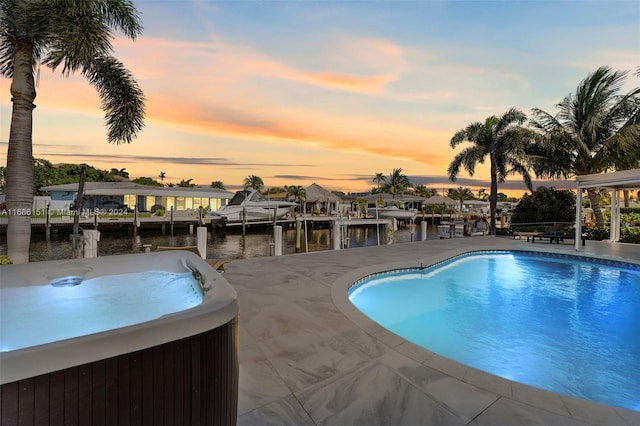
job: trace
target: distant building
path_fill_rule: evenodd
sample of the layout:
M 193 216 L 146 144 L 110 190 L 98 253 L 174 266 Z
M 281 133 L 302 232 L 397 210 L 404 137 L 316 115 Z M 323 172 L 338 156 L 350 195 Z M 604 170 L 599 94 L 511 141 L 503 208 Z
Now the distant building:
M 155 206 L 161 206 L 167 211 L 172 208 L 178 211 L 203 208 L 214 211 L 225 205 L 230 198 L 234 195 L 227 191 L 209 187 L 158 187 L 142 185 L 129 182 L 86 182 L 83 191 L 84 198 L 83 209 L 96 209 L 124 207 L 141 211 L 149 211 Z M 76 199 L 79 183 L 48 186 L 39 189 L 51 193 L 49 205 L 49 209 L 69 210 Z

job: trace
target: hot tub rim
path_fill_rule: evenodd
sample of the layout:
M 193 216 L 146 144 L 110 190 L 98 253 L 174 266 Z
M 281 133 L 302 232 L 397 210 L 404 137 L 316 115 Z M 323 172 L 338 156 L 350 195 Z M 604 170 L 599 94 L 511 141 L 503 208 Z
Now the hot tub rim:
M 182 261 L 187 259 L 206 277 L 205 284 L 211 288 L 203 293 L 203 301 L 198 306 L 148 321 L 120 328 L 5 352 L 0 352 L 0 384 L 4 384 L 127 353 L 159 345 L 214 329 L 231 321 L 238 315 L 239 309 L 236 292 L 221 274 L 215 271 L 203 260 L 195 254 L 187 251 L 173 251 L 156 253 L 113 256 L 84 260 L 88 264 L 104 261 L 107 265 L 116 262 L 124 268 L 117 273 L 138 272 L 132 269 L 132 265 L 141 260 L 152 260 L 166 263 L 167 259 Z M 99 276 L 100 268 L 92 268 L 91 276 Z M 61 261 L 41 262 L 46 267 Z M 42 282 L 30 282 L 24 285 L 42 285 Z M 74 264 L 81 261 L 75 259 Z

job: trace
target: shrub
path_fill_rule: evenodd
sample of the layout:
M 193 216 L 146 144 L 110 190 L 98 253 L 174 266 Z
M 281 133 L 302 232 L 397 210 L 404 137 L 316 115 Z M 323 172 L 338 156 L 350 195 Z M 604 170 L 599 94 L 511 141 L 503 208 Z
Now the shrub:
M 155 215 L 159 217 L 163 217 L 165 214 L 165 210 L 163 208 L 159 208 L 155 210 Z
M 634 227 L 632 228 L 621 228 L 620 238 L 620 242 L 629 243 L 640 244 L 640 227 Z
M 0 265 L 3 265 L 12 264 L 12 263 L 8 256 L 6 255 L 0 255 Z
M 512 223 L 562 222 L 569 222 L 571 223 L 575 221 L 575 195 L 572 191 L 566 190 L 556 190 L 555 188 L 539 187 L 530 194 L 525 194 L 515 208 L 512 215 Z
M 589 240 L 593 240 L 600 241 L 607 239 L 609 239 L 610 235 L 610 228 L 606 226 L 604 227 L 597 227 L 587 228 L 583 230 Z

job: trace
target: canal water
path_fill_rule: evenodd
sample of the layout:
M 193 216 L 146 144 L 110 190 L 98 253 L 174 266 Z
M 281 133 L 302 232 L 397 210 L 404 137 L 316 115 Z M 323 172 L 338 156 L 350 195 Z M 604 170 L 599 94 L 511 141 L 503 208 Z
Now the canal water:
M 209 230 L 207 237 L 207 258 L 226 258 L 237 259 L 269 256 L 273 254 L 273 233 L 271 229 L 252 229 L 243 236 L 239 230 L 221 232 L 216 230 Z M 101 232 L 98 248 L 98 256 L 103 256 L 144 252 L 144 245 L 151 244 L 151 250 L 155 250 L 159 246 L 195 246 L 197 242 L 195 232 L 190 235 L 187 229 L 176 229 L 172 235 L 163 235 L 157 230 L 139 232 L 137 236 L 130 235 L 125 232 L 111 231 Z M 47 242 L 43 234 L 36 233 L 32 235 L 30 250 L 30 261 L 37 261 L 71 259 L 71 243 L 67 232 L 52 236 L 51 241 Z M 296 229 L 283 229 L 283 254 L 289 254 L 329 250 L 333 247 L 330 229 L 308 229 L 308 237 L 305 244 L 304 231 L 301 236 L 300 249 L 296 248 Z M 345 245 L 349 248 L 378 245 L 378 233 L 375 226 L 370 227 L 352 227 L 348 229 Z M 420 240 L 420 227 L 415 224 L 400 228 L 390 236 L 383 232 L 383 227 L 380 227 L 379 239 L 381 244 L 393 244 Z M 437 225 L 428 224 L 427 239 L 437 239 Z M 0 254 L 7 254 L 6 235 L 0 235 Z

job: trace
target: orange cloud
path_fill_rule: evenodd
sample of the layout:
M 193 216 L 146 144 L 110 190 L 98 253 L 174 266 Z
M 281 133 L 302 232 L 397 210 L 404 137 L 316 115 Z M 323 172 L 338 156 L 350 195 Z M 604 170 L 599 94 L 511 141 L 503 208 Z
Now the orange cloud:
M 289 93 L 288 81 L 308 84 L 317 90 L 330 89 L 380 97 L 379 92 L 405 70 L 409 69 L 403 49 L 386 40 L 349 39 L 337 44 L 336 52 L 326 52 L 328 68 L 345 69 L 344 62 L 354 69 L 359 67 L 365 71 L 353 72 L 308 70 L 293 66 L 247 47 L 224 42 L 212 35 L 212 41 L 196 43 L 146 38 L 133 42 L 123 39 L 117 40 L 117 56 L 140 82 L 147 98 L 147 121 L 194 132 L 308 145 L 345 152 L 360 152 L 386 158 L 396 158 L 438 167 L 451 153 L 433 147 L 448 143 L 450 132 L 418 126 L 407 120 L 369 114 L 358 110 L 341 110 L 339 98 L 334 98 L 323 108 L 306 106 L 303 98 L 294 101 L 277 96 Z M 43 69 L 36 102 L 40 108 L 51 110 L 70 110 L 102 116 L 97 92 L 80 76 L 62 77 Z M 275 88 L 264 82 L 265 77 L 286 84 Z M 313 97 L 315 92 L 306 90 L 305 95 Z M 107 132 L 102 127 L 100 138 Z

